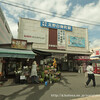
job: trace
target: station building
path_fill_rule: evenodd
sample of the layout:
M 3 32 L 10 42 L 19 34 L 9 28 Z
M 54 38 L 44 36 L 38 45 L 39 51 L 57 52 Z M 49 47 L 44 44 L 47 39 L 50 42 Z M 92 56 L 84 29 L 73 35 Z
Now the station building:
M 28 41 L 29 42 L 33 42 L 32 48 L 34 52 L 37 52 L 38 54 L 39 55 L 37 60 L 40 61 L 44 58 L 44 59 L 46 58 L 45 55 L 49 55 L 50 58 L 55 57 L 57 59 L 57 63 L 61 65 L 59 66 L 62 66 L 61 70 L 62 69 L 64 71 L 78 71 L 80 65 L 83 64 L 82 67 L 86 66 L 86 62 L 90 59 L 89 57 L 91 53 L 90 52 L 89 48 L 88 35 L 88 30 L 87 28 L 83 28 L 67 25 L 67 23 L 65 24 L 56 23 L 52 22 L 42 21 L 31 19 L 25 18 L 21 18 L 19 19 L 18 28 L 18 39 L 23 39 Z M 41 55 L 43 56 L 40 56 Z

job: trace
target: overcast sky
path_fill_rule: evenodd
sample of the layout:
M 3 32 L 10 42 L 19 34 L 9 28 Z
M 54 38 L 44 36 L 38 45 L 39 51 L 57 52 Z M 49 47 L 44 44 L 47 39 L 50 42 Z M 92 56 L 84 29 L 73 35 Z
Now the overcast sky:
M 6 4 L 0 2 L 0 5 L 3 11 L 7 21 L 9 25 L 11 30 L 14 37 L 15 38 L 17 38 L 18 33 L 17 33 L 19 17 L 28 18 L 39 20 L 43 20 L 52 22 L 56 23 L 63 24 L 80 27 L 87 28 L 88 28 L 88 32 L 90 44 L 91 49 L 93 47 L 100 47 L 100 10 L 100 0 L 8 0 L 0 0 L 0 1 L 8 3 Z M 7 5 L 10 4 L 11 4 L 26 8 L 29 8 L 34 11 L 31 11 L 17 7 L 9 5 Z M 48 14 L 50 14 L 51 15 L 51 12 L 53 16 L 51 16 L 45 15 Z M 55 16 L 63 17 L 67 17 L 65 18 L 59 18 Z M 84 22 L 85 23 L 80 23 L 80 22 Z M 86 23 L 90 23 L 91 24 L 86 24 Z M 47 13 L 45 14 L 42 13 Z M 27 7 L 28 6 L 30 7 Z

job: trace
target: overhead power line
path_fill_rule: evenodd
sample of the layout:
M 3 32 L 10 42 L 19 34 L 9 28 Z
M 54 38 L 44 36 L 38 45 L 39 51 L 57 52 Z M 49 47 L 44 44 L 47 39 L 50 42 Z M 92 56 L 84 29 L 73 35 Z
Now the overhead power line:
M 29 8 L 29 6 L 24 5 L 26 6 L 24 6 L 20 4 L 17 3 L 17 6 L 16 3 L 14 4 L 6 2 L 0 1 L 1 3 L 9 5 L 15 7 L 23 9 L 30 11 L 32 11 L 33 13 L 33 11 L 37 13 L 39 13 L 50 16 L 53 16 L 54 14 L 50 12 L 48 13 L 44 13 L 46 12 L 39 11 L 32 9 L 31 8 L 33 7 Z M 59 15 L 58 17 L 58 14 L 53 17 L 55 17 L 68 20 L 75 22 L 87 24 L 91 25 L 100 26 L 100 24 L 96 23 L 87 22 L 81 21 L 74 19 L 68 18 L 67 19 L 65 15 Z M 35 9 L 36 9 L 36 8 L 35 7 Z M 61 18 L 61 16 L 62 16 L 62 17 Z
M 32 7 L 24 4 L 22 4 L 15 2 L 11 2 L 7 0 L 6 1 L 6 2 L 10 3 L 8 2 L 15 4 L 28 7 L 29 8 L 30 8 L 38 10 L 44 11 L 48 13 L 49 12 L 50 13 L 59 15 L 67 18 L 69 17 L 71 16 L 65 15 L 57 14 L 56 12 L 50 11 L 50 12 L 46 10 L 37 8 L 36 7 Z M 79 18 L 73 17 L 72 18 L 72 15 L 70 19 L 74 18 L 74 19 L 78 20 L 82 20 L 95 23 L 96 24 L 100 24 L 100 21 L 99 23 L 96 21 L 88 21 L 88 19 Z
M 6 0 L 6 4 L 7 2 L 10 3 L 8 2 L 15 4 L 28 7 L 29 8 L 35 9 L 47 12 L 48 14 L 48 12 L 51 13 L 55 14 L 66 17 L 70 17 L 67 15 L 68 16 L 59 14 L 55 13 L 57 12 L 50 11 L 50 12 L 46 10 L 37 8 L 36 7 L 32 7 L 24 4 L 22 4 L 15 2 L 11 2 L 7 0 Z M 77 20 L 83 20 L 87 21 L 87 19 L 80 18 L 72 17 L 72 15 L 71 18 L 73 18 Z M 94 21 L 90 21 L 88 22 L 93 22 L 97 24 L 97 23 L 100 24 L 98 22 Z

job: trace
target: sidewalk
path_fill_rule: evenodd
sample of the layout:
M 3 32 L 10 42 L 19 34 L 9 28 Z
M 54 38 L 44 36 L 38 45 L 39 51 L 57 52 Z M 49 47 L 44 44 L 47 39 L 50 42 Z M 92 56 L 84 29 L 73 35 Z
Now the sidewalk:
M 74 100 L 100 100 L 100 95 L 96 95 L 98 96 L 92 96 L 81 98 L 75 99 L 71 99 Z
M 96 76 L 100 76 L 100 74 L 93 74 Z
M 42 84 L 12 84 L 12 82 L 10 86 L 10 82 L 12 81 L 9 81 L 2 86 L 0 88 L 0 100 L 100 100 L 100 95 L 99 97 L 100 91 L 100 79 L 99 75 L 96 75 L 96 85 L 95 89 L 92 85 L 92 80 L 90 83 L 88 87 L 86 88 L 84 84 L 87 80 L 87 79 L 84 74 L 75 73 L 67 72 L 63 72 L 62 75 L 61 81 L 53 84 L 48 84 L 46 87 L 44 83 Z M 8 84 L 9 82 L 9 86 Z

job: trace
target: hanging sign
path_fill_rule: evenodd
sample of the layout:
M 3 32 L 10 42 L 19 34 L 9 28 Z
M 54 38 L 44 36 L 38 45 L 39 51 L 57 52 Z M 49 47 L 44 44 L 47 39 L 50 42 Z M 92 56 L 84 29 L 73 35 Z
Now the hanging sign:
M 57 49 L 65 49 L 65 31 L 63 30 L 58 29 L 57 32 Z

